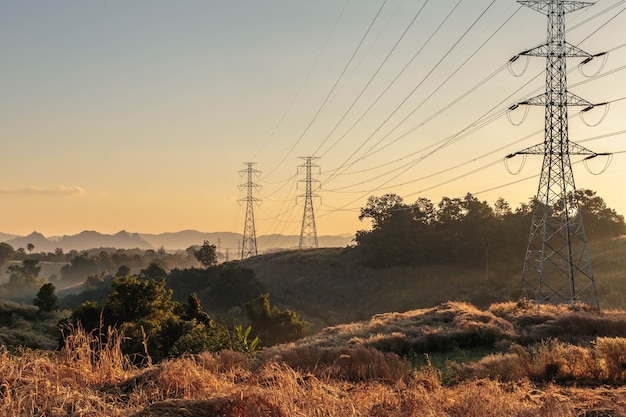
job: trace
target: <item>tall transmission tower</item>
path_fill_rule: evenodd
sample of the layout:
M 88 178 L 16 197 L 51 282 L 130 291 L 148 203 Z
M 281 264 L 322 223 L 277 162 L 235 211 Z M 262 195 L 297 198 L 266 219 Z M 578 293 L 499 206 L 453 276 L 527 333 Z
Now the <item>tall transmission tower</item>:
M 522 296 L 535 301 L 540 309 L 542 303 L 562 304 L 583 303 L 599 307 L 598 299 L 588 246 L 577 196 L 570 156 L 575 155 L 592 158 L 599 155 L 568 140 L 568 106 L 584 106 L 588 109 L 595 105 L 567 91 L 566 57 L 586 58 L 585 63 L 599 55 L 591 55 L 565 41 L 565 14 L 589 6 L 594 3 L 568 0 L 528 0 L 519 3 L 546 15 L 548 19 L 547 30 L 547 43 L 523 52 L 510 61 L 516 60 L 519 56 L 546 57 L 546 88 L 545 93 L 518 104 L 545 106 L 545 133 L 544 142 L 507 156 L 509 158 L 515 155 L 544 155 L 537 195 L 535 199 L 521 286 Z
M 246 202 L 246 213 L 244 229 L 243 240 L 241 247 L 241 260 L 258 254 L 257 247 L 254 212 L 254 204 L 262 201 L 254 196 L 253 190 L 260 188 L 260 186 L 254 183 L 253 179 L 261 173 L 252 167 L 257 163 L 251 162 L 244 162 L 247 168 L 238 172 L 243 178 L 245 175 L 246 181 L 242 184 L 238 186 L 240 190 L 247 189 L 246 197 L 238 201 L 241 203 Z
M 320 197 L 313 193 L 313 183 L 319 183 L 319 181 L 312 179 L 312 168 L 319 168 L 319 165 L 313 164 L 313 160 L 320 158 L 312 157 L 300 157 L 300 159 L 304 159 L 306 162 L 298 167 L 298 173 L 300 174 L 302 169 L 305 169 L 305 179 L 298 182 L 305 182 L 305 194 L 297 196 L 301 198 L 304 197 L 304 208 L 299 245 L 299 249 L 308 248 L 318 248 L 318 240 L 314 213 L 313 204 L 313 197 Z

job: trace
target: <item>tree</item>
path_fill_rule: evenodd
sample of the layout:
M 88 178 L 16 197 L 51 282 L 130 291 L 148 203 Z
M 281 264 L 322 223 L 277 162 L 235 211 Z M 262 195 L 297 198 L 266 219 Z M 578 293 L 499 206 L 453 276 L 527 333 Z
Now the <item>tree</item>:
M 367 219 L 366 218 L 371 220 L 373 229 L 377 229 L 383 226 L 388 219 L 390 218 L 392 210 L 398 209 L 407 207 L 403 203 L 403 199 L 399 196 L 395 194 L 386 194 L 381 197 L 369 196 L 365 207 L 360 210 L 359 220 Z
M 47 284 L 42 285 L 33 302 L 34 305 L 39 308 L 39 311 L 46 312 L 56 311 L 58 308 L 58 299 L 55 293 L 55 289 L 54 285 L 50 283 L 45 283 Z
M 32 252 L 35 247 L 35 245 L 31 243 L 28 243 L 27 245 L 27 249 L 29 252 L 29 254 L 32 254 Z
M 15 253 L 15 252 L 12 246 L 6 243 L 2 242 L 0 242 L 0 267 L 2 267 L 7 264 L 10 260 L 12 260 Z
M 269 294 L 266 293 L 246 304 L 245 307 L 252 329 L 253 337 L 260 337 L 261 343 L 265 346 L 271 346 L 280 343 L 290 342 L 296 340 L 305 336 L 312 324 L 301 318 L 297 313 L 290 310 L 281 310 L 274 306 L 271 306 Z
M 141 270 L 139 274 L 139 278 L 143 280 L 147 280 L 151 279 L 154 280 L 163 279 L 167 277 L 167 272 L 157 264 L 153 262 L 146 268 Z
M 15 286 L 37 286 L 41 285 L 40 280 L 38 279 L 41 268 L 38 264 L 39 260 L 26 259 L 28 260 L 23 260 L 21 265 L 12 265 L 8 267 L 7 273 L 9 273 L 9 284 Z
M 164 320 L 172 314 L 175 305 L 171 300 L 172 291 L 165 288 L 165 280 L 152 280 L 140 281 L 137 277 L 131 276 L 117 277 L 113 280 L 111 292 L 108 295 L 104 305 L 104 308 L 107 315 L 114 323 L 124 323 L 142 320 L 157 322 Z
M 194 255 L 199 262 L 206 267 L 212 266 L 217 264 L 217 250 L 215 245 L 210 244 L 206 239 L 201 247 L 194 252 Z

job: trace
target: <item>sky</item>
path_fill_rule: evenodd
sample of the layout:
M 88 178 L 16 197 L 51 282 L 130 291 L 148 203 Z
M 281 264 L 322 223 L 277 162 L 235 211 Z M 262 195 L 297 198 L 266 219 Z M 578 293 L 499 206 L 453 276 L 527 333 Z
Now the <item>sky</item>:
M 471 193 L 491 204 L 501 196 L 515 208 L 536 194 L 542 157 L 511 158 L 507 169 L 503 157 L 543 141 L 543 107 L 520 108 L 507 115 L 506 108 L 544 91 L 545 58 L 519 58 L 507 69 L 509 59 L 546 41 L 546 16 L 510 0 L 227 0 L 134 1 L 6 0 L 0 4 L 0 232 L 25 235 L 35 230 L 47 236 L 70 235 L 81 231 L 159 233 L 193 229 L 206 232 L 229 231 L 243 233 L 246 210 L 245 163 L 254 161 L 254 216 L 257 235 L 300 233 L 304 209 L 306 157 L 312 157 L 313 201 L 317 234 L 352 234 L 371 225 L 357 219 L 368 198 L 394 192 L 410 203 L 423 196 L 435 202 Z M 567 15 L 567 41 L 592 54 L 610 50 L 607 61 L 597 57 L 578 71 L 579 58 L 568 59 L 569 90 L 592 103 L 612 102 L 585 113 L 584 122 L 578 115 L 580 108 L 570 108 L 570 139 L 598 153 L 615 152 L 609 167 L 599 176 L 609 158 L 595 158 L 586 166 L 573 157 L 576 187 L 592 189 L 620 214 L 626 214 L 626 198 L 622 185 L 626 177 L 625 98 L 624 0 L 597 0 L 593 6 Z

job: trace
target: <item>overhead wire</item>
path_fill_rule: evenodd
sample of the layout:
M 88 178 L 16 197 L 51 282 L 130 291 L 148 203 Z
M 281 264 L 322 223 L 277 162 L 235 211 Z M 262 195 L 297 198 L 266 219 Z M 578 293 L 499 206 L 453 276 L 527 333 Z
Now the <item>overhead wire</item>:
M 594 81 L 620 71 L 626 68 L 626 65 L 624 65 L 602 74 L 592 79 L 583 80 L 571 86 L 574 87 Z M 525 84 L 504 100 L 499 103 L 488 112 L 475 121 L 474 123 L 477 123 L 484 117 L 496 108 L 503 104 L 507 100 L 515 94 L 523 89 L 543 73 L 541 70 L 535 77 Z M 381 178 L 378 175 L 377 177 L 344 187 L 332 189 L 327 189 L 324 191 L 336 191 L 360 185 Z M 369 168 L 360 172 L 363 172 L 391 164 L 408 157 L 408 155 L 396 161 L 378 166 L 374 168 Z M 436 143 L 437 144 L 448 142 L 451 138 L 463 132 L 459 132 L 451 137 L 448 137 Z M 435 145 L 431 145 L 415 152 L 409 155 L 413 156 L 421 152 L 430 148 Z M 613 100 L 605 103 L 609 103 L 623 100 L 623 98 Z M 617 49 L 626 46 L 626 44 L 624 44 L 612 49 Z M 463 136 L 464 137 L 474 132 L 479 129 L 476 129 Z M 404 165 L 396 169 L 400 169 L 406 166 Z M 424 158 L 421 158 L 417 161 L 419 162 Z M 535 94 L 532 91 L 530 95 Z M 391 172 L 382 175 L 387 175 Z M 573 69 L 569 70 L 573 72 Z
M 494 72 L 488 77 L 482 81 L 476 86 L 458 98 L 412 129 L 408 132 L 397 137 L 392 141 L 383 147 L 373 150 L 387 138 L 400 126 L 429 100 L 473 58 L 520 10 L 523 6 L 520 5 L 508 19 L 503 23 L 454 71 L 434 90 L 425 98 L 406 116 L 390 131 L 368 150 L 356 161 L 349 165 L 348 168 L 356 163 L 365 159 L 392 145 L 409 134 L 412 133 L 449 109 L 476 89 L 503 70 L 503 66 Z
M 318 53 L 314 61 L 300 85 L 295 95 L 280 119 L 270 134 L 267 140 L 255 154 L 252 159 L 255 159 L 271 140 L 279 129 L 290 112 L 299 97 L 317 65 L 322 54 L 325 50 L 331 39 L 350 1 L 351 0 L 346 0 L 330 32 Z
M 348 108 L 326 137 L 312 154 L 316 155 L 334 133 L 342 123 L 358 102 L 380 72 L 383 67 L 397 48 L 400 43 L 414 24 L 430 0 L 426 0 L 419 9 L 413 18 L 409 23 L 395 43 L 394 45 L 364 86 Z
M 301 141 L 314 123 L 328 102 L 351 64 L 381 13 L 388 0 L 383 0 L 383 1 L 378 11 L 372 20 L 357 46 L 332 87 L 304 130 L 279 162 L 267 175 L 267 177 L 271 176 L 285 161 Z
M 397 112 L 408 100 L 424 83 L 453 51 L 478 22 L 482 18 L 495 2 L 497 0 L 493 0 L 481 14 L 475 20 L 457 41 L 450 47 L 446 53 L 428 73 L 413 89 L 409 94 L 394 110 L 379 126 L 350 156 L 342 165 L 344 165 L 371 139 L 377 134 L 380 130 Z M 329 182 L 339 174 L 339 170 L 343 168 L 340 166 L 330 178 L 325 182 Z M 394 131 L 399 125 L 398 125 L 391 131 Z M 381 143 L 379 141 L 374 147 Z
M 609 22 L 615 18 L 615 16 L 606 22 L 594 31 L 593 34 L 597 33 L 601 28 L 606 26 Z M 345 211 L 347 206 L 353 203 L 349 203 L 349 204 L 339 208 L 333 208 L 334 211 Z M 609 74 L 604 74 L 601 76 L 605 76 L 611 74 L 610 73 L 614 73 L 624 68 L 622 67 L 610 71 L 609 73 Z M 512 182 L 512 184 L 532 178 L 536 177 L 536 175 L 531 177 L 530 177 L 519 180 Z M 611 50 L 613 50 L 618 49 L 626 45 L 626 44 L 622 44 L 622 45 L 616 47 Z M 474 160 L 470 161 L 469 161 L 462 164 L 460 165 L 466 165 L 469 163 L 475 161 Z M 584 22 L 579 25 L 586 23 L 593 18 L 593 17 L 588 19 Z M 591 35 L 582 40 L 581 43 L 588 39 Z M 490 191 L 491 189 L 489 190 L 484 190 L 479 193 Z M 446 182 L 450 182 L 455 180 L 454 179 L 446 181 Z M 474 171 L 478 171 L 481 169 L 479 168 Z M 324 206 L 329 207 L 331 207 L 325 204 Z M 488 164 L 489 167 L 493 164 Z M 496 189 L 501 187 L 497 187 L 493 189 Z M 376 190 L 371 190 L 368 192 L 374 191 Z M 612 8 L 616 7 L 615 4 Z M 578 84 L 576 85 L 582 84 L 582 82 Z M 608 135 L 603 135 L 605 136 L 609 136 L 610 134 Z M 320 149 L 322 145 L 321 146 L 317 148 Z M 618 4 L 625 2 L 623 1 Z M 602 14 L 601 12 L 597 15 Z M 619 153 L 623 153 L 621 152 L 616 152 Z M 623 10 L 619 12 L 621 13 Z M 606 11 L 602 12 L 605 13 Z M 492 151 L 490 154 L 493 153 Z M 581 142 L 583 141 L 578 141 Z M 371 169 L 366 169 L 369 170 Z
M 451 107 L 452 103 L 451 104 L 443 108 L 437 113 L 432 116 L 428 119 L 407 132 L 398 137 L 384 147 L 377 150 L 369 153 L 369 157 L 370 156 L 391 145 L 395 143 L 409 134 L 413 132 L 435 117 L 442 113 L 450 107 Z M 598 13 L 590 17 L 583 22 L 575 26 L 577 27 L 590 21 L 600 16 L 610 10 L 621 4 L 626 2 L 626 0 L 622 0 L 616 5 L 614 5 L 605 10 Z M 430 95 L 416 108 L 407 116 L 399 123 L 399 125 L 403 123 L 422 105 L 436 93 L 440 89 L 442 85 L 438 88 Z M 485 43 L 491 39 L 523 6 L 520 6 L 506 22 L 497 29 L 494 33 Z M 613 19 L 618 16 L 616 15 L 603 24 L 592 33 L 592 35 L 598 32 L 602 28 L 606 26 Z M 348 165 L 348 167 L 353 165 L 355 163 L 368 157 L 366 152 L 360 159 Z M 620 45 L 620 46 L 613 48 L 607 52 L 615 50 L 620 48 L 624 46 L 624 44 Z M 586 38 L 579 42 L 579 45 L 588 39 L 591 35 L 586 37 Z M 444 82 L 447 82 L 460 68 L 459 68 Z M 392 161 L 383 165 L 388 165 L 396 163 L 398 161 Z M 458 102 L 464 96 L 460 96 L 454 103 Z M 390 135 L 388 134 L 379 141 L 379 143 Z M 501 69 L 497 69 L 496 73 L 499 73 Z M 330 177 L 327 181 L 328 182 L 334 177 Z M 470 94 L 469 90 L 466 94 Z M 489 80 L 492 77 L 487 77 Z M 366 169 L 364 172 L 371 169 Z M 624 11 L 623 10 L 618 13 L 618 14 Z M 485 45 L 483 44 L 479 49 Z M 616 71 L 614 69 L 611 73 Z M 463 66 L 467 61 L 462 64 Z M 341 173 L 343 175 L 345 171 Z M 572 28 L 567 31 L 574 29 Z M 495 76 L 495 72 L 493 75 Z M 486 82 L 485 80 L 482 82 Z M 373 147 L 369 150 L 373 149 Z
M 320 156 L 323 157 L 345 138 L 349 132 L 351 132 L 354 127 L 359 124 L 362 120 L 380 100 L 398 80 L 431 41 L 444 25 L 463 0 L 458 0 L 457 4 L 453 8 L 444 19 L 431 34 L 422 45 L 412 56 L 409 60 L 377 97 L 374 100 L 370 105 L 352 125 Z

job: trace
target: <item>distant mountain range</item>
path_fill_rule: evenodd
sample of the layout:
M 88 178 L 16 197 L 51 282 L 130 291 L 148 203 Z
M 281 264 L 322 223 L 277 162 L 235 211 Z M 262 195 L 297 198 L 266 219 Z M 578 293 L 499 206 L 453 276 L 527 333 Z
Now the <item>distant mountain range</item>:
M 34 245 L 34 252 L 52 252 L 57 248 L 61 248 L 66 252 L 70 250 L 80 251 L 97 248 L 141 249 L 143 250 L 163 248 L 170 251 L 177 250 L 183 250 L 193 245 L 200 245 L 206 240 L 218 247 L 219 252 L 224 253 L 228 252 L 234 255 L 240 251 L 241 243 L 243 236 L 237 233 L 227 232 L 213 232 L 209 233 L 192 230 L 155 234 L 144 234 L 121 231 L 112 235 L 104 234 L 94 231 L 84 231 L 75 235 L 66 235 L 59 237 L 46 237 L 42 234 L 35 231 L 27 236 L 18 236 L 0 232 L 0 242 L 5 242 L 16 248 L 26 248 L 29 243 Z M 275 235 L 257 236 L 257 248 L 259 252 L 264 252 L 298 247 L 299 241 L 299 236 Z M 318 237 L 319 247 L 343 247 L 349 245 L 353 239 L 353 235 L 330 235 Z

